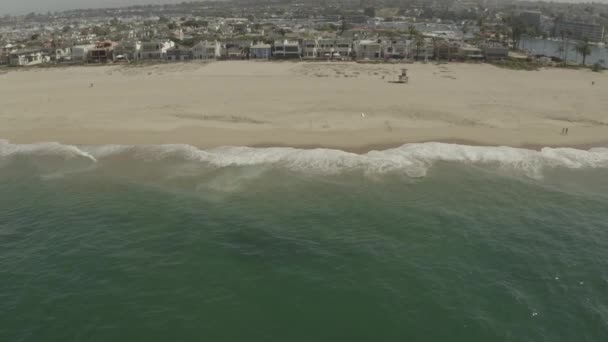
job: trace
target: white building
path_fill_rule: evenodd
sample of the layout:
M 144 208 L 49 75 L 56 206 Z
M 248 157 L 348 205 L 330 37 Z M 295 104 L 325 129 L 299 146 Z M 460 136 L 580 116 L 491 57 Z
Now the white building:
M 352 49 L 352 40 L 348 39 L 319 38 L 321 39 L 316 39 L 304 40 L 302 46 L 302 54 L 304 58 L 335 58 L 342 59 L 347 58 L 351 55 Z
M 193 54 L 193 59 L 213 59 L 218 58 L 221 54 L 221 44 L 216 41 L 202 41 L 197 44 L 193 46 L 192 50 Z
M 383 48 L 382 43 L 376 40 L 359 40 L 355 45 L 355 51 L 357 59 L 379 59 L 383 57 Z
M 397 39 L 399 40 L 389 40 L 384 42 L 383 47 L 383 53 L 385 58 L 406 58 L 410 56 L 413 41 L 407 40 Z
M 318 57 L 318 53 L 317 52 L 318 48 L 318 44 L 316 39 L 307 39 L 303 41 L 302 48 L 302 54 L 304 58 L 314 58 Z
M 114 49 L 114 58 L 124 60 L 134 60 L 138 59 L 141 49 L 142 43 L 138 41 L 124 41 L 117 45 Z
M 12 66 L 29 66 L 43 63 L 48 61 L 48 57 L 46 59 L 41 50 L 30 50 L 26 51 L 14 52 L 9 55 L 9 64 Z
M 64 61 L 71 60 L 72 52 L 71 47 L 67 47 L 63 48 L 58 48 L 54 50 L 54 56 L 55 61 L 60 62 Z
M 142 60 L 158 60 L 165 59 L 166 57 L 167 50 L 175 46 L 174 42 L 170 40 L 155 40 L 157 41 L 145 42 L 141 42 L 141 47 L 138 58 Z
M 87 44 L 89 45 L 77 45 L 72 47 L 71 50 L 71 60 L 74 62 L 85 62 L 88 55 L 89 50 L 93 49 L 96 46 L 92 44 Z
M 334 42 L 334 57 L 340 57 L 344 58 L 348 57 L 352 54 L 353 48 L 353 41 L 350 39 L 343 38 L 341 39 L 335 39 Z M 336 52 L 337 54 L 339 56 L 336 56 Z

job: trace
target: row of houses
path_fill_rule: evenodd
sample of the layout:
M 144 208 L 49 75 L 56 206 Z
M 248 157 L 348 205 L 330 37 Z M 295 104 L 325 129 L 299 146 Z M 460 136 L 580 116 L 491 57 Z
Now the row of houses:
M 218 59 L 327 59 L 342 60 L 423 59 L 503 59 L 508 57 L 508 49 L 502 45 L 489 43 L 479 47 L 472 46 L 457 42 L 427 38 L 422 40 L 402 39 L 373 39 L 357 40 L 341 38 L 320 38 L 313 39 L 290 40 L 286 39 L 275 41 L 271 44 L 247 40 L 215 41 L 201 41 L 191 47 L 177 44 L 171 40 L 157 40 L 146 42 L 132 40 L 117 43 L 108 41 L 93 44 L 54 49 L 50 51 L 44 50 L 14 51 L 9 56 L 9 64 L 16 66 L 25 66 L 48 62 L 103 63 L 122 61 L 138 61 L 155 60 L 178 61 Z

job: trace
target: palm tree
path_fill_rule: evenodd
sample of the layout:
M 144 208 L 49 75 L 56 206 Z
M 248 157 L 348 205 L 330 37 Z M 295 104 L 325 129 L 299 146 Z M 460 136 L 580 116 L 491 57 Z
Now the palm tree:
M 565 33 L 566 38 L 565 43 L 566 47 L 565 48 L 565 58 L 564 58 L 567 63 L 568 54 L 569 50 L 568 42 L 567 38 L 573 33 L 569 30 L 566 30 Z
M 448 39 L 447 44 L 448 51 L 447 49 L 448 57 L 448 62 L 452 61 L 451 60 L 451 53 L 452 45 L 450 41 Z
M 522 35 L 524 34 L 524 30 L 519 26 L 514 26 L 511 31 L 514 48 L 516 50 L 520 49 L 519 48 L 519 45 L 518 47 Z
M 410 38 L 417 35 L 418 33 L 418 32 L 414 25 L 410 25 L 408 28 L 408 31 Z
M 419 55 L 420 49 L 424 44 L 425 43 L 423 34 L 417 33 L 415 38 L 416 52 L 416 60 L 420 59 L 419 58 Z
M 348 29 L 348 25 L 346 20 L 344 16 L 342 16 L 341 19 L 340 31 L 340 35 L 343 35 L 346 30 Z
M 437 48 L 437 44 L 436 37 L 432 37 L 431 39 L 433 47 L 433 54 L 436 60 L 438 61 L 439 57 L 438 59 Z
M 565 49 L 564 48 L 563 41 L 562 44 L 556 49 L 556 53 L 557 53 L 561 56 L 563 57 Z
M 576 48 L 577 52 L 581 54 L 583 57 L 583 65 L 586 65 L 586 57 L 591 54 L 591 46 L 586 38 L 584 41 L 578 44 Z

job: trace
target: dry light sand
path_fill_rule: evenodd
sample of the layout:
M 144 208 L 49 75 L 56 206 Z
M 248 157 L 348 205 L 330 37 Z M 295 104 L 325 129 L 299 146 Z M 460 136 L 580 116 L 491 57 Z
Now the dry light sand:
M 70 144 L 153 144 L 184 143 L 204 147 L 224 145 L 326 147 L 360 151 L 376 147 L 426 141 L 450 141 L 489 145 L 530 146 L 599 146 L 608 143 L 608 73 L 596 73 L 586 70 L 565 70 L 517 71 L 476 64 L 387 64 L 264 62 L 238 62 L 187 63 L 146 66 L 108 66 L 18 70 L 5 70 L 0 76 L 0 138 L 19 143 L 55 141 Z M 396 79 L 401 67 L 406 67 L 410 76 L 410 84 L 397 84 L 388 82 Z M 559 134 L 564 127 L 569 127 L 569 136 Z

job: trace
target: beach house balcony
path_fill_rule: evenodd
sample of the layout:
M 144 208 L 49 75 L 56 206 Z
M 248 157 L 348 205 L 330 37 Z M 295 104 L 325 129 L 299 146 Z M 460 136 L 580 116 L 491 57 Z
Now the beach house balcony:
M 254 44 L 249 48 L 250 58 L 255 59 L 269 59 L 271 56 L 271 50 L 272 48 L 270 44 Z
M 11 53 L 9 56 L 9 65 L 14 66 L 28 66 L 40 64 L 45 62 L 45 57 L 42 50 L 25 50 L 17 52 Z
M 166 59 L 167 50 L 175 46 L 174 42 L 170 40 L 156 40 L 158 41 L 143 42 L 139 54 L 139 59 L 146 60 L 159 60 Z
M 356 43 L 355 48 L 356 58 L 361 60 L 370 59 L 379 59 L 383 58 L 382 47 L 382 42 L 375 40 L 361 40 Z
M 105 63 L 109 62 L 113 60 L 114 47 L 115 43 L 108 41 L 103 42 L 99 42 L 95 44 L 95 47 L 89 50 L 87 56 L 87 63 Z
M 185 61 L 192 60 L 193 58 L 193 53 L 192 49 L 185 47 L 177 45 L 167 50 L 166 55 L 167 61 Z
M 275 41 L 273 48 L 273 57 L 276 58 L 288 59 L 293 58 L 301 58 L 301 53 L 302 53 L 300 45 L 298 41 L 284 40 Z
M 193 55 L 193 59 L 197 59 L 201 60 L 208 59 L 214 59 L 220 56 L 221 50 L 221 46 L 219 42 L 215 41 L 201 41 L 195 45 L 192 49 Z

